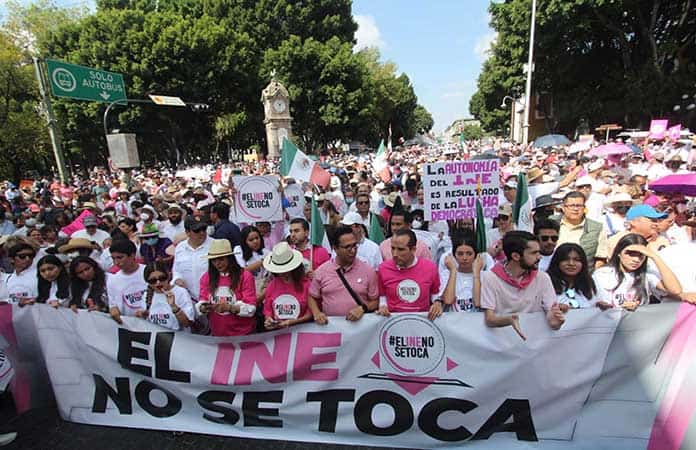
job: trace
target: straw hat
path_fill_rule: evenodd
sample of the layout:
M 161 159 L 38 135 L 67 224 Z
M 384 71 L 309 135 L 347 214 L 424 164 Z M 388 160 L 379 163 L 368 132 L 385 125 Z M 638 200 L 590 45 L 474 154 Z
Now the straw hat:
M 543 170 L 537 167 L 531 167 L 527 172 L 527 181 L 530 182 L 538 178 L 543 176 L 545 173 Z
M 87 239 L 83 238 L 71 238 L 68 243 L 59 247 L 58 250 L 61 253 L 68 253 L 80 249 L 93 249 L 93 243 Z
M 393 207 L 396 201 L 397 197 L 400 197 L 399 193 L 395 192 L 391 192 L 384 200 L 385 205 L 391 207 Z
M 286 242 L 280 242 L 274 246 L 272 252 L 263 259 L 263 267 L 270 272 L 278 274 L 290 272 L 302 264 L 304 259 L 302 255 L 299 251 L 291 249 Z
M 233 254 L 230 242 L 226 239 L 213 239 L 208 251 L 207 259 L 215 259 L 221 257 L 228 256 Z

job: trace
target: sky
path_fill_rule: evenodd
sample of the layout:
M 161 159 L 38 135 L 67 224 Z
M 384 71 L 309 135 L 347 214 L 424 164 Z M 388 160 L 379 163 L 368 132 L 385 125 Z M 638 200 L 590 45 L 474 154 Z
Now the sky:
M 392 61 L 397 65 L 399 71 L 408 74 L 420 102 L 433 115 L 435 132 L 441 132 L 456 119 L 470 117 L 468 109 L 470 96 L 476 91 L 476 82 L 491 43 L 495 38 L 495 32 L 488 26 L 489 18 L 487 10 L 491 0 L 353 0 L 353 16 L 358 25 L 356 51 L 364 47 L 375 46 L 379 48 L 383 61 Z M 93 5 L 93 0 L 53 0 L 57 4 L 63 6 Z M 0 18 L 5 15 L 4 7 L 0 6 Z M 31 3 L 31 0 L 20 0 L 21 3 Z
M 436 1 L 416 0 L 353 0 L 353 15 L 359 27 L 356 35 L 358 48 L 365 46 L 378 46 L 383 61 L 389 60 L 397 64 L 399 71 L 406 73 L 412 82 L 420 103 L 428 109 L 434 118 L 434 131 L 441 132 L 456 119 L 469 117 L 469 99 L 476 90 L 476 82 L 491 43 L 495 38 L 495 33 L 489 26 L 488 7 L 490 0 L 440 0 Z

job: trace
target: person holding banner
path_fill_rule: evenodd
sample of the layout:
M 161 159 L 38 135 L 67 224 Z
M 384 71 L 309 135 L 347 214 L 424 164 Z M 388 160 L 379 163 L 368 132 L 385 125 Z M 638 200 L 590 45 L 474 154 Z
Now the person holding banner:
M 136 245 L 128 239 L 119 239 L 113 241 L 110 247 L 111 258 L 119 270 L 116 274 L 107 278 L 107 291 L 110 315 L 117 323 L 122 324 L 121 315 L 135 316 L 137 311 L 145 310 L 145 294 L 147 287 L 144 277 L 144 266 L 139 264 L 136 260 Z
M 305 275 L 303 256 L 299 251 L 291 249 L 286 242 L 279 242 L 263 260 L 263 266 L 268 272 L 273 274 L 273 278 L 265 289 L 263 312 L 265 317 L 264 324 L 265 329 L 270 330 L 280 328 L 285 328 L 311 320 L 312 316 L 307 307 L 308 293 L 310 281 Z
M 154 324 L 176 331 L 184 329 L 190 331 L 189 327 L 194 318 L 194 305 L 187 290 L 171 283 L 172 276 L 168 266 L 161 262 L 153 262 L 144 267 L 144 278 L 148 285 L 146 296 L 146 310 L 140 312 L 138 316 L 145 319 Z
M 372 267 L 357 257 L 359 245 L 353 230 L 348 226 L 340 226 L 334 232 L 332 242 L 336 257 L 322 265 L 316 272 L 309 289 L 308 305 L 317 324 L 323 325 L 328 323 L 328 317 L 338 316 L 350 321 L 360 320 L 365 313 L 376 310 L 379 302 L 379 292 L 376 272 Z
M 37 272 L 33 262 L 36 255 L 36 249 L 26 241 L 22 240 L 17 240 L 17 242 L 9 246 L 7 252 L 13 266 L 13 272 L 5 275 L 2 281 L 6 289 L 6 298 L 0 299 L 9 301 L 11 303 L 17 303 L 21 306 L 34 303 L 38 295 Z
M 571 309 L 592 307 L 597 301 L 597 289 L 590 272 L 586 255 L 582 247 L 574 243 L 564 243 L 556 249 L 548 266 L 547 272 L 551 279 L 562 311 L 566 312 Z
M 478 253 L 476 249 L 475 236 L 471 233 L 463 233 L 454 236 L 452 247 L 452 254 L 446 255 L 444 262 L 446 270 L 440 270 L 439 274 L 441 287 L 439 295 L 445 306 L 446 310 L 457 312 L 474 312 L 479 310 L 480 306 L 481 280 L 481 273 L 485 268 L 486 262 L 485 253 Z
M 395 232 L 390 240 L 392 258 L 382 263 L 378 270 L 378 278 L 380 298 L 380 306 L 376 314 L 389 317 L 391 312 L 428 312 L 428 319 L 433 320 L 440 316 L 443 310 L 442 300 L 437 297 L 440 290 L 440 281 L 436 265 L 429 259 L 417 257 L 415 233 L 409 229 L 400 229 Z
M 254 278 L 251 273 L 241 268 L 237 262 L 228 239 L 213 239 L 208 252 L 209 270 L 200 278 L 200 297 L 196 306 L 199 313 L 208 315 L 211 333 L 214 336 L 233 336 L 251 334 L 255 329 L 256 294 Z
M 507 258 L 506 262 L 497 264 L 490 270 L 482 273 L 481 308 L 485 310 L 485 324 L 490 327 L 502 327 L 511 326 L 523 340 L 527 340 L 519 324 L 519 313 L 525 313 L 545 311 L 548 324 L 554 330 L 559 329 L 566 320 L 557 301 L 553 285 L 549 276 L 544 272 L 538 271 L 538 264 L 541 257 L 538 239 L 534 235 L 525 231 L 515 230 L 507 233 L 503 238 L 503 250 Z

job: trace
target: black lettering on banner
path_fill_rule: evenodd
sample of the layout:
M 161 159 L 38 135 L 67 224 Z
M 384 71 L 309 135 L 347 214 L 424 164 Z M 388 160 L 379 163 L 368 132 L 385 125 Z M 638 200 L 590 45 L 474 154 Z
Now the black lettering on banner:
M 223 415 L 219 417 L 206 413 L 203 414 L 203 418 L 214 423 L 234 425 L 238 422 L 240 417 L 238 413 L 231 408 L 216 403 L 227 403 L 231 405 L 233 402 L 236 394 L 234 392 L 220 391 L 206 391 L 197 396 L 197 400 L 199 405 L 206 410 L 221 414 Z
M 282 428 L 283 424 L 282 420 L 263 418 L 263 416 L 279 417 L 279 408 L 260 408 L 258 403 L 282 403 L 283 399 L 283 391 L 268 391 L 266 392 L 245 392 L 243 397 L 242 408 L 244 416 L 244 427 L 250 427 L 254 426 L 265 427 Z
M 457 411 L 464 414 L 476 408 L 478 405 L 470 401 L 453 398 L 438 398 L 427 403 L 420 412 L 418 418 L 418 422 L 419 428 L 429 436 L 435 439 L 452 442 L 459 441 L 463 441 L 471 437 L 472 433 L 466 428 L 463 425 L 453 429 L 444 429 L 438 425 L 438 419 L 441 414 L 447 411 Z
M 360 397 L 355 406 L 354 411 L 354 418 L 357 428 L 364 433 L 379 436 L 391 436 L 399 434 L 407 430 L 413 425 L 414 419 L 413 411 L 407 399 L 400 395 L 393 392 L 381 390 L 375 390 L 367 393 Z M 387 404 L 393 409 L 395 418 L 393 424 L 387 427 L 377 427 L 372 420 L 372 411 L 377 404 Z
M 191 377 L 190 372 L 171 370 L 169 365 L 174 337 L 174 332 L 159 332 L 156 334 L 155 345 L 155 377 L 161 379 L 189 383 Z
M 135 392 L 135 396 L 138 403 L 147 413 L 154 417 L 163 418 L 170 417 L 177 414 L 181 409 L 182 405 L 181 401 L 169 391 L 147 380 L 142 380 L 136 387 Z M 164 406 L 158 406 L 153 404 L 150 399 L 150 393 L 154 390 L 158 390 L 162 392 L 166 395 L 167 401 Z
M 118 328 L 118 338 L 119 344 L 117 358 L 118 361 L 123 368 L 129 370 L 151 377 L 151 368 L 143 365 L 131 363 L 132 359 L 148 360 L 148 350 L 131 346 L 133 342 L 137 342 L 146 345 L 150 343 L 151 332 L 135 332 L 122 328 Z
M 94 413 L 105 413 L 108 397 L 112 400 L 118 409 L 120 414 L 132 415 L 132 402 L 129 384 L 129 378 L 125 377 L 118 377 L 115 379 L 116 385 L 115 391 L 100 375 L 93 374 L 95 389 L 92 411 Z
M 306 402 L 320 402 L 320 411 L 319 416 L 320 418 L 318 431 L 335 433 L 338 411 L 339 402 L 353 402 L 355 397 L 355 390 L 347 389 L 336 389 L 334 390 L 329 390 L 312 392 L 308 392 L 306 398 Z
M 500 432 L 515 432 L 518 440 L 529 441 L 538 441 L 532 418 L 530 405 L 528 400 L 524 399 L 506 399 L 502 404 L 475 434 L 472 440 L 477 440 L 488 439 L 492 434 Z M 511 416 L 513 420 L 511 423 L 506 423 Z

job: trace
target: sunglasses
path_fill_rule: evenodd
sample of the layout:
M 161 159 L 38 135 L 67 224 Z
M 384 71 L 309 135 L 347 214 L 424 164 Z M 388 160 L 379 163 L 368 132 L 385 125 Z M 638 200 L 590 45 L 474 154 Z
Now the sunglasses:
M 367 201 L 359 201 L 355 203 L 358 205 L 368 204 L 371 202 Z
M 155 284 L 159 282 L 163 282 L 167 281 L 169 277 L 165 275 L 161 275 L 163 276 L 149 278 L 147 281 L 150 284 Z
M 645 258 L 645 255 L 642 253 L 638 251 L 632 250 L 625 250 L 624 253 L 627 256 L 637 258 Z
M 559 236 L 540 236 L 540 240 L 544 242 L 550 241 L 555 242 L 557 242 L 559 238 Z
M 35 254 L 33 253 L 20 253 L 15 255 L 15 257 L 21 259 L 31 259 L 35 257 Z
M 498 215 L 497 218 L 499 220 L 501 220 L 505 221 L 510 219 L 510 216 L 508 215 Z

